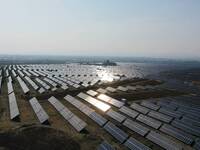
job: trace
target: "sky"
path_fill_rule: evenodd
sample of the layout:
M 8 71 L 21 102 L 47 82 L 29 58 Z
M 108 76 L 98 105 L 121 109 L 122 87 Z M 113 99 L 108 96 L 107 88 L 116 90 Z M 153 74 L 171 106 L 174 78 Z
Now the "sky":
M 100 56 L 118 56 L 167 58 L 177 58 L 200 59 L 200 0 L 0 0 L 0 54 L 37 55 L 59 55 Z

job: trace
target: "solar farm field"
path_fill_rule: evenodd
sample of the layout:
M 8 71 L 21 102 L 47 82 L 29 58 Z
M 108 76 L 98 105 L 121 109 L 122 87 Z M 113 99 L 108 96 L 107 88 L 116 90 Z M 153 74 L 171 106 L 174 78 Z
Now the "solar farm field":
M 171 150 L 184 150 L 200 149 L 200 105 L 199 101 L 200 97 L 183 92 L 162 87 L 162 81 L 148 79 L 144 78 L 143 73 L 129 65 L 125 66 L 111 66 L 105 67 L 101 66 L 73 64 L 31 65 L 11 65 L 1 66 L 0 77 L 0 148 L 21 150 L 22 149 L 32 150 L 33 149 L 55 149 L 61 147 L 58 149 L 107 150 L 113 149 L 126 150 L 147 150 L 151 149 L 160 150 L 164 149 Z

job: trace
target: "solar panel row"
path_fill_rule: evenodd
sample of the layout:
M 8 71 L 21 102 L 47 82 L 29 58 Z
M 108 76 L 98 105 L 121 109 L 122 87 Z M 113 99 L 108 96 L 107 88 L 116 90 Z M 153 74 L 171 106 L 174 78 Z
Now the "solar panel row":
M 143 136 L 144 136 L 151 130 L 149 129 L 146 127 L 145 127 L 137 122 L 129 119 L 126 119 L 123 124 L 123 125 L 127 127 L 133 131 Z
M 90 91 L 87 91 L 87 95 L 88 94 L 91 96 L 95 97 L 98 93 L 98 92 L 92 90 L 88 90 Z
M 104 94 L 107 92 L 105 89 L 100 88 L 96 90 L 98 91 L 97 92 Z
M 173 120 L 171 124 L 173 125 L 173 126 L 178 128 L 184 131 L 197 136 L 200 136 L 200 127 L 190 125 L 182 122 L 183 121 L 178 120 L 174 120 L 174 122 Z
M 106 119 L 97 113 L 92 109 L 90 108 L 86 105 L 75 98 L 69 95 L 68 95 L 63 98 L 73 105 L 82 112 L 88 116 L 94 121 L 101 126 L 103 126 L 107 121 L 107 119 Z
M 30 90 L 29 89 L 23 80 L 18 76 L 17 79 L 21 87 L 24 94 L 27 94 Z
M 105 141 L 103 142 L 98 146 L 97 150 L 114 150 L 116 149 L 112 147 L 112 145 Z
M 176 138 L 181 141 L 187 144 L 191 145 L 194 140 L 194 137 L 191 135 L 184 132 L 183 131 L 176 128 L 172 126 L 165 124 L 160 128 L 161 131 Z
M 19 111 L 16 99 L 15 94 L 13 91 L 12 93 L 8 95 L 9 103 L 10 115 L 10 119 L 13 120 L 19 117 L 20 114 Z
M 13 91 L 13 89 L 12 82 L 8 82 L 7 85 L 8 90 L 8 94 L 12 93 Z
M 36 90 L 40 89 L 39 88 L 35 83 L 36 82 L 34 82 L 27 76 L 25 76 L 26 81 Z
M 122 102 L 111 97 L 104 94 L 100 94 L 97 98 L 110 104 L 114 106 L 119 108 L 123 106 L 124 104 L 124 102 Z
M 29 100 L 29 101 L 36 115 L 40 122 L 40 123 L 44 124 L 42 123 L 47 123 L 49 118 L 49 116 L 48 115 L 39 103 L 37 99 L 35 97 Z
M 131 137 L 124 143 L 125 146 L 132 150 L 151 150 L 151 149 L 143 144 L 137 140 Z
M 110 92 L 115 92 L 116 90 L 116 89 L 111 87 L 107 87 L 106 90 Z
M 110 109 L 110 106 L 105 103 L 98 100 L 86 94 L 81 92 L 81 94 L 80 92 L 77 96 L 82 99 L 86 101 L 99 109 L 104 112 Z
M 147 125 L 156 129 L 157 129 L 163 124 L 161 122 L 150 117 L 146 116 L 142 114 L 141 114 L 135 119 Z
M 116 126 L 111 122 L 108 122 L 104 127 L 104 129 L 108 132 L 121 143 L 123 143 L 128 137 L 128 135 L 122 130 Z
M 149 112 L 149 109 L 140 105 L 136 103 L 132 103 L 130 107 L 137 111 L 141 113 L 146 114 Z
M 182 122 L 190 124 L 193 126 L 200 126 L 200 121 L 193 119 L 190 118 L 186 116 L 183 116 L 181 119 Z
M 180 118 L 183 114 L 179 112 L 165 108 L 160 108 L 159 111 L 160 112 L 169 116 L 176 118 Z
M 132 118 L 136 118 L 139 114 L 139 113 L 125 106 L 123 106 L 118 110 L 121 112 L 127 115 Z
M 169 116 L 163 114 L 155 111 L 151 111 L 147 114 L 151 117 L 157 119 L 164 122 L 169 123 L 171 122 L 173 118 Z
M 53 96 L 48 99 L 48 100 L 56 109 L 73 127 L 79 132 L 85 128 L 87 124 L 82 120 L 74 114 L 66 107 L 54 97 Z
M 157 110 L 161 107 L 148 101 L 143 101 L 142 100 L 141 105 L 151 109 L 153 110 Z
M 51 80 L 46 77 L 45 76 L 44 81 L 45 81 L 54 87 L 58 86 L 57 85 L 54 81 Z
M 192 147 L 196 150 L 200 150 L 200 139 L 196 139 L 195 142 L 194 146 Z
M 35 78 L 35 79 L 38 83 L 42 85 L 42 87 L 46 89 L 47 90 L 51 89 L 50 88 L 50 86 L 45 83 L 45 82 L 38 78 Z
M 118 90 L 125 92 L 129 90 L 127 88 L 122 86 L 118 86 L 117 89 Z
M 122 122 L 127 118 L 123 115 L 111 109 L 106 112 L 106 113 L 108 116 L 121 123 Z
M 154 131 L 152 131 L 145 137 L 148 139 L 158 145 L 164 148 L 164 149 L 171 150 L 182 150 L 183 148 L 183 147 L 172 140 L 163 135 L 160 134 Z

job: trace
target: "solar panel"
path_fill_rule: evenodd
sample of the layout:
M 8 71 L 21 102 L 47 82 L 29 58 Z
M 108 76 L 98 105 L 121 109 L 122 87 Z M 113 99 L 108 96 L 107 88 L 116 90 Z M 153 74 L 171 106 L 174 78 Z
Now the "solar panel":
M 13 91 L 13 87 L 11 82 L 8 82 L 7 84 L 8 90 L 8 94 L 12 93 Z
M 179 120 L 174 120 L 174 122 L 173 120 L 171 124 L 173 125 L 173 126 L 178 128 L 184 131 L 197 136 L 200 136 L 200 127 L 190 125 L 183 122 Z
M 10 119 L 13 120 L 19 117 L 20 114 L 19 111 L 16 99 L 14 92 L 8 95 L 9 102 L 10 114 Z
M 181 130 L 178 129 L 172 126 L 165 124 L 160 128 L 161 131 L 176 138 L 181 141 L 187 144 L 191 145 L 194 140 L 194 137 L 193 136 L 186 133 Z
M 48 121 L 49 117 L 48 115 L 39 103 L 37 99 L 35 97 L 29 100 L 29 101 L 36 115 L 40 122 L 41 123 L 46 123 Z
M 36 90 L 40 89 L 39 88 L 35 83 L 36 82 L 34 82 L 27 76 L 25 76 L 25 78 L 32 87 Z
M 130 107 L 137 111 L 141 113 L 146 114 L 149 112 L 149 109 L 140 105 L 136 103 L 132 103 L 132 105 Z
M 131 117 L 132 118 L 136 118 L 139 114 L 139 113 L 125 106 L 123 106 L 118 110 L 121 112 Z
M 109 117 L 110 117 L 117 121 L 121 123 L 122 122 L 127 118 L 123 115 L 111 109 L 106 113 Z
M 90 94 L 89 95 L 94 97 L 95 96 L 98 94 L 96 91 L 90 90 L 86 92 L 88 93 L 86 94 Z
M 131 137 L 124 143 L 125 146 L 132 150 L 151 150 L 151 149 L 143 144 L 137 140 Z
M 169 116 L 163 114 L 155 111 L 151 111 L 147 114 L 150 116 L 154 118 L 162 121 L 167 123 L 171 122 L 173 118 Z
M 74 115 L 68 120 L 71 125 L 79 132 L 85 128 L 87 124 L 85 122 L 75 115 Z
M 123 106 L 124 104 L 124 102 L 122 102 L 111 97 L 104 94 L 100 94 L 97 98 L 110 104 L 114 106 L 119 108 Z
M 183 114 L 179 112 L 175 111 L 165 108 L 160 108 L 159 111 L 160 112 L 169 116 L 176 118 L 180 118 Z
M 41 95 L 43 92 L 44 94 L 45 90 L 42 86 L 38 91 Z
M 136 87 L 132 86 L 126 86 L 127 89 L 132 90 L 136 90 Z
M 197 118 L 200 119 L 200 113 L 196 111 L 192 111 L 189 107 L 189 109 L 178 108 L 178 110 L 176 111 L 186 114 L 188 114 Z
M 2 88 L 2 77 L 0 76 L 0 92 L 1 92 L 1 88 Z M 1 74 L 0 74 L 1 75 Z
M 183 116 L 181 119 L 182 122 L 193 125 L 194 126 L 200 126 L 200 121 L 198 120 L 192 119 L 186 116 Z
M 96 90 L 98 91 L 97 92 L 104 94 L 107 92 L 105 89 L 100 88 Z
M 91 119 L 101 126 L 103 126 L 108 120 L 103 117 L 97 113 L 96 112 L 92 112 L 89 116 Z
M 158 105 L 165 109 L 174 110 L 178 109 L 177 108 L 177 106 L 169 104 L 170 103 L 163 101 L 165 102 L 161 101 L 158 101 L 157 104 Z
M 64 118 L 79 132 L 85 128 L 87 124 L 82 120 L 74 114 L 66 107 L 59 101 L 54 97 L 53 96 L 48 99 L 48 100 L 56 109 L 63 117 Z
M 13 77 L 16 77 L 17 75 L 13 69 L 12 72 Z
M 108 122 L 104 127 L 104 129 L 108 132 L 121 143 L 123 143 L 128 137 L 128 136 L 124 131 L 120 129 L 111 122 Z
M 163 124 L 161 122 L 150 117 L 146 116 L 142 114 L 140 114 L 136 119 L 141 122 L 156 129 L 157 129 Z
M 54 81 L 51 80 L 46 77 L 45 76 L 44 81 L 45 81 L 54 87 L 58 86 L 57 85 Z
M 131 119 L 126 119 L 124 123 L 122 124 L 127 127 L 133 131 L 143 136 L 144 136 L 151 130 L 149 129 L 148 128 L 143 126 L 143 125 L 140 124 L 135 121 L 129 120 Z
M 115 92 L 116 90 L 116 89 L 111 87 L 107 87 L 106 90 L 110 92 Z
M 115 148 L 111 147 L 113 146 L 109 144 L 109 143 L 105 141 L 103 142 L 98 146 L 97 150 L 115 150 Z
M 94 110 L 90 108 L 83 103 L 79 101 L 75 98 L 69 95 L 65 96 L 65 99 L 77 108 L 82 112 L 86 114 L 88 116 L 94 121 L 101 126 L 103 126 L 107 121 L 107 119 L 106 119 L 100 115 L 98 113 L 94 112 Z
M 38 78 L 36 78 L 34 79 L 44 87 L 42 88 L 46 88 L 44 89 L 49 90 L 50 88 L 50 86 L 45 83 L 45 82 Z
M 80 92 L 77 96 L 91 104 L 104 112 L 110 109 L 110 106 L 105 103 L 98 100 L 88 95 L 81 92 L 81 94 Z
M 165 149 L 170 150 L 182 150 L 183 148 L 181 145 L 168 138 L 165 136 L 158 133 L 154 131 L 152 131 L 145 137 L 148 139 L 158 145 Z
M 118 86 L 117 89 L 118 90 L 125 92 L 129 90 L 127 88 L 122 86 Z
M 30 90 L 29 89 L 23 80 L 18 76 L 17 79 L 22 89 L 24 94 L 27 94 Z
M 200 150 L 200 139 L 196 139 L 195 142 L 194 146 L 192 147 L 196 150 Z
M 151 109 L 153 110 L 157 110 L 161 107 L 159 106 L 147 101 L 143 101 L 142 103 L 141 101 L 141 105 Z

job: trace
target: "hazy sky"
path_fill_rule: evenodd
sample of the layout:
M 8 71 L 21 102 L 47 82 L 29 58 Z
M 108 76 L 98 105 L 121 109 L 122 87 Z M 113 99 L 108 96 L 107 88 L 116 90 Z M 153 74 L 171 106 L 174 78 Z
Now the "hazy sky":
M 159 57 L 182 58 L 200 58 L 200 0 L 0 0 L 0 54 L 26 54 L 77 55 L 130 56 Z

